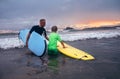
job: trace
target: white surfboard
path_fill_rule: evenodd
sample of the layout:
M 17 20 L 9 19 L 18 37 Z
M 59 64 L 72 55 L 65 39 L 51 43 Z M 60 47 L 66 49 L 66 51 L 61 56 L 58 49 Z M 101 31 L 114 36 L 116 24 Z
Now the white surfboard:
M 37 56 L 43 56 L 45 54 L 47 46 L 46 42 L 44 38 L 45 37 L 43 37 L 34 31 L 33 31 L 30 36 L 28 43 L 28 48 Z M 20 39 L 22 40 L 25 45 L 26 43 L 26 38 L 30 30 L 26 29 L 25 30 L 21 30 L 19 34 Z

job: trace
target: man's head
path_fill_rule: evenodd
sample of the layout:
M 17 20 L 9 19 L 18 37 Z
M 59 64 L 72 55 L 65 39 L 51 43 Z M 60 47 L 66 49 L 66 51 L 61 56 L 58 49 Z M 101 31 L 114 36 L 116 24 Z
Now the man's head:
M 57 32 L 58 29 L 57 26 L 52 26 L 51 31 L 53 32 Z
M 40 27 L 44 27 L 46 24 L 46 23 L 45 19 L 40 19 L 39 23 L 40 25 Z

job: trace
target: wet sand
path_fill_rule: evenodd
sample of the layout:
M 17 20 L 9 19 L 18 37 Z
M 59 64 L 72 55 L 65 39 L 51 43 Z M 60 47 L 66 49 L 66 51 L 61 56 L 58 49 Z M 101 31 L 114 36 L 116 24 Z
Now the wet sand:
M 29 54 L 31 52 L 26 48 L 20 48 L 8 49 L 6 50 L 0 49 L 0 79 L 120 79 L 120 56 L 120 36 L 119 38 L 103 39 L 98 39 L 100 40 L 95 39 L 83 40 L 71 42 L 65 42 L 79 49 L 81 49 L 93 55 L 96 59 L 91 61 L 85 61 L 73 59 L 65 56 L 61 55 L 57 58 L 52 60 L 48 59 L 48 56 L 45 56 L 45 59 L 49 62 L 47 66 L 42 64 L 42 61 L 37 57 L 33 55 Z M 65 57 L 66 62 L 63 64 L 62 58 Z

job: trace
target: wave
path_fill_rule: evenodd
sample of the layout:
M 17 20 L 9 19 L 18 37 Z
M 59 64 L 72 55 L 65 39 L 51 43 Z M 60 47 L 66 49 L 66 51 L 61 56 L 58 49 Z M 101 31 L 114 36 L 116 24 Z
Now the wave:
M 100 31 L 96 30 L 98 31 L 83 31 L 75 32 L 71 32 L 66 34 L 62 34 L 61 36 L 64 41 L 70 41 L 81 40 L 94 39 L 94 38 L 98 39 L 107 38 L 111 38 L 120 36 L 120 30 L 98 30 Z
M 63 41 L 70 41 L 83 40 L 92 39 L 97 38 L 95 39 L 109 38 L 107 39 L 111 38 L 118 37 L 120 36 L 120 30 L 98 30 L 100 31 L 96 30 L 98 31 L 83 31 L 69 32 L 64 32 L 60 33 L 60 35 Z M 16 37 L 11 37 L 7 38 L 9 37 L 1 38 L 0 39 L 0 48 L 3 49 L 17 48 L 21 48 L 25 46 L 24 45 L 22 41 L 17 37 L 15 36 Z
M 17 37 L 13 37 L 15 38 L 6 38 L 0 39 L 0 48 L 3 49 L 16 48 L 20 48 L 24 47 L 24 45 L 22 41 Z
M 19 31 L 7 30 L 0 30 L 0 34 L 17 34 Z

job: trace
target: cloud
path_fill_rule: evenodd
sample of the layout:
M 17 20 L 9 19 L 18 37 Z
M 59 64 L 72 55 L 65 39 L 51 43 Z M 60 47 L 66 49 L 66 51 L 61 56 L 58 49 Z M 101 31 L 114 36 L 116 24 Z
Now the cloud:
M 74 24 L 80 22 L 81 22 L 85 23 L 90 21 L 91 20 L 102 20 L 108 19 L 119 20 L 120 16 L 119 15 L 120 11 L 119 6 L 120 8 L 119 2 L 120 4 L 120 0 L 0 0 L 0 24 L 7 26 L 7 24 L 3 24 L 6 23 L 5 20 L 8 22 L 10 22 L 12 26 L 16 25 L 16 23 L 27 24 L 32 23 L 30 24 L 38 23 L 39 19 L 41 18 L 45 18 L 49 21 L 47 23 L 51 25 L 54 24 Z M 18 18 L 22 18 L 22 20 L 20 19 Z M 3 22 L 2 20 L 4 20 L 4 23 Z M 13 22 L 17 22 L 15 23 Z M 8 26 L 10 26 L 9 24 Z

